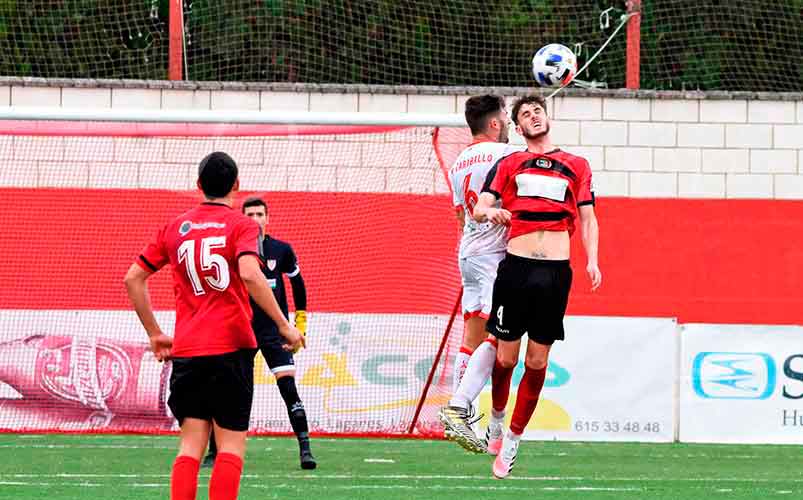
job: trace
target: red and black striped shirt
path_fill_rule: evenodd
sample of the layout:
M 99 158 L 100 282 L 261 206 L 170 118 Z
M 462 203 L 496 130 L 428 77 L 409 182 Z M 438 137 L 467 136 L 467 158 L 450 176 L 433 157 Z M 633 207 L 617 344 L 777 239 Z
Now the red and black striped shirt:
M 593 191 L 591 170 L 587 159 L 556 149 L 547 153 L 539 154 L 526 151 L 513 153 L 499 160 L 488 174 L 482 191 L 492 193 L 512 215 L 510 238 L 540 230 L 553 231 L 568 231 L 570 235 L 574 232 L 579 207 L 585 205 L 593 205 L 595 201 Z

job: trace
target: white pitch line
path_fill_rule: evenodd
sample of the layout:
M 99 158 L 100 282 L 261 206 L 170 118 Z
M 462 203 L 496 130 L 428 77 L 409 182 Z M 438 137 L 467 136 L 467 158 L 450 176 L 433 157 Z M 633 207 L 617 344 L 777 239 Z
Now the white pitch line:
M 161 477 L 165 478 L 170 477 L 170 474 L 88 474 L 57 473 L 53 474 L 24 474 L 20 473 L 10 474 L 4 474 L 0 473 L 0 477 L 29 478 L 63 478 L 67 479 L 74 478 L 101 478 L 124 479 L 154 478 Z
M 365 458 L 363 461 L 366 463 L 395 463 L 395 460 L 391 459 L 375 458 Z
M 643 488 L 631 487 L 623 487 L 619 488 L 615 487 L 597 487 L 580 486 L 576 487 L 547 487 L 539 488 L 545 491 L 600 491 L 613 492 L 636 491 L 643 491 Z
M 65 486 L 88 487 L 105 487 L 109 486 L 108 484 L 83 482 L 77 483 L 64 483 L 42 482 L 29 482 L 7 481 L 0 481 L 0 485 L 9 486 Z
M 362 475 L 358 474 L 327 474 L 307 473 L 305 474 L 242 474 L 241 478 L 256 479 L 317 479 L 332 480 L 343 479 L 358 480 L 363 479 L 374 480 L 488 480 L 491 476 L 445 475 L 432 474 L 428 475 L 377 474 Z M 88 478 L 133 479 L 156 478 L 168 478 L 171 474 L 115 474 L 83 473 L 56 473 L 50 474 L 18 473 L 8 474 L 0 473 L 0 477 L 23 478 L 54 478 L 73 479 Z M 563 477 L 543 476 L 517 476 L 515 480 L 553 482 L 557 481 L 608 480 L 604 478 Z M 202 472 L 201 477 L 205 476 Z
M 150 445 L 122 444 L 24 444 L 0 444 L 0 449 L 23 449 L 27 448 L 38 449 L 178 449 L 175 444 L 168 445 L 162 444 L 167 440 L 174 442 L 176 438 L 172 436 L 141 436 L 137 435 L 123 436 L 87 435 L 81 438 L 92 438 L 98 440 L 149 441 L 155 443 Z M 742 454 L 726 455 L 702 453 L 674 454 L 659 454 L 633 455 L 637 458 L 662 459 L 680 459 L 713 458 L 727 460 L 754 460 L 763 458 L 763 455 L 754 455 Z M 570 457 L 581 458 L 586 455 L 565 452 L 543 453 L 536 452 L 528 455 L 537 458 L 561 458 Z M 38 435 L 20 435 L 16 438 L 25 439 L 40 439 L 50 436 Z M 327 442 L 337 442 L 343 440 L 335 438 L 317 438 L 316 441 Z M 282 438 L 264 437 L 258 437 L 258 441 L 278 441 Z M 781 457 L 798 459 L 797 455 L 783 456 Z M 257 449 L 271 452 L 272 448 L 257 448 Z M 577 443 L 565 443 L 569 445 L 577 445 Z M 588 443 L 580 443 L 584 446 Z
M 643 488 L 629 487 L 631 488 L 595 487 L 586 486 L 570 487 L 543 487 L 539 488 L 510 486 L 467 486 L 457 485 L 453 486 L 441 485 L 351 485 L 347 486 L 336 486 L 337 489 L 350 490 L 390 490 L 397 489 L 418 490 L 422 489 L 444 491 L 458 491 L 469 490 L 474 491 L 478 490 L 487 491 L 531 491 L 535 490 L 550 491 L 616 491 L 620 492 L 629 491 L 643 491 Z M 301 485 L 293 485 L 292 488 L 301 489 Z
M 645 488 L 637 487 L 599 487 L 582 485 L 574 486 L 544 486 L 540 487 L 505 485 L 412 485 L 404 484 L 402 485 L 324 485 L 329 490 L 412 490 L 457 491 L 473 490 L 492 491 L 532 491 L 536 490 L 545 491 L 602 492 L 642 492 Z M 64 487 L 108 487 L 109 484 L 102 483 L 82 482 L 0 481 L 0 486 L 47 487 L 57 486 Z M 302 490 L 309 487 L 308 483 L 303 484 L 296 482 L 273 485 L 243 483 L 240 488 L 263 489 L 289 489 Z M 147 488 L 169 488 L 169 482 L 159 483 L 147 482 L 149 483 L 135 483 L 116 485 L 118 487 Z M 778 490 L 770 494 L 783 495 L 795 493 L 790 490 Z M 737 489 L 719 489 L 715 492 L 728 493 L 741 492 Z M 199 488 L 204 489 L 207 485 L 199 483 Z M 298 476 L 290 476 L 291 479 L 298 479 Z M 359 477 L 367 480 L 372 477 Z
M 421 490 L 454 491 L 471 490 L 494 491 L 533 491 L 533 487 L 499 486 L 455 486 L 433 485 L 326 485 L 327 490 Z M 0 481 L 0 485 L 11 486 L 25 486 L 36 487 L 49 486 L 101 487 L 108 485 L 95 483 L 72 483 L 40 482 Z M 643 491 L 643 488 L 619 488 L 581 486 L 577 487 L 552 487 L 534 488 L 546 491 L 614 491 L 618 492 L 637 491 Z M 264 489 L 305 489 L 305 485 L 293 484 L 267 485 L 246 483 L 240 485 L 241 488 Z M 168 488 L 170 483 L 134 483 L 122 486 L 141 488 Z
M 713 477 L 679 478 L 631 477 L 594 477 L 572 476 L 509 476 L 505 481 L 546 482 L 579 481 L 594 482 L 707 482 L 730 483 L 770 483 L 774 482 L 803 483 L 803 478 L 785 478 L 781 479 L 761 478 L 731 478 Z M 299 479 L 342 480 L 453 480 L 462 481 L 471 480 L 482 481 L 489 480 L 491 476 L 471 475 L 454 475 L 432 474 L 415 475 L 401 474 L 327 474 L 308 473 L 304 474 L 242 474 L 243 479 L 282 479 L 295 480 Z M 64 473 L 44 474 L 22 473 L 0 473 L 0 478 L 28 479 L 45 478 L 80 479 L 99 479 L 104 478 L 119 479 L 169 478 L 171 474 L 120 474 Z M 208 477 L 208 474 L 203 474 L 199 477 Z
M 72 445 L 50 444 L 30 444 L 28 445 L 0 445 L 0 448 L 23 449 L 29 448 L 34 449 L 167 449 L 176 450 L 178 446 L 137 445 L 118 445 L 110 444 L 104 445 L 100 444 L 96 445 Z

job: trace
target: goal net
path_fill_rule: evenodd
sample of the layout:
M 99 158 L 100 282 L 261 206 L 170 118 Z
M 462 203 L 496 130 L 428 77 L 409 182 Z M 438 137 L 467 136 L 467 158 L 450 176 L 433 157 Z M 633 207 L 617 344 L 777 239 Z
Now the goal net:
M 5 235 L 0 242 L 0 326 L 0 431 L 169 432 L 178 428 L 165 404 L 170 365 L 154 361 L 144 332 L 128 302 L 121 278 L 159 226 L 201 201 L 195 184 L 198 161 L 215 149 L 229 153 L 240 165 L 241 189 L 236 209 L 246 196 L 262 196 L 269 208 L 268 234 L 291 244 L 298 258 L 308 297 L 308 347 L 296 355 L 296 378 L 313 433 L 339 435 L 443 435 L 435 414 L 451 391 L 452 360 L 462 339 L 462 317 L 452 318 L 460 289 L 456 257 L 458 233 L 447 185 L 433 143 L 433 127 L 203 123 L 138 123 L 75 121 L 0 121 L 0 224 Z M 257 356 L 251 430 L 257 433 L 291 432 L 283 401 L 263 357 Z M 161 270 L 148 283 L 161 327 L 173 332 L 174 300 L 169 271 Z M 468 140 L 467 131 L 456 128 L 444 138 L 446 155 Z M 436 369 L 431 367 L 442 346 L 442 355 Z M 288 282 L 289 310 L 295 310 Z
M 289 0 L 260 2 L 237 0 L 223 2 L 183 0 L 183 21 L 173 43 L 181 43 L 184 80 L 202 81 L 335 83 L 404 85 L 471 86 L 533 86 L 529 63 L 535 50 L 548 43 L 561 43 L 576 51 L 581 65 L 610 38 L 628 8 L 626 0 L 546 0 L 522 2 L 475 0 L 444 2 L 434 0 L 350 2 Z M 704 3 L 696 0 L 641 0 L 641 89 L 681 89 L 769 91 L 800 91 L 803 86 L 803 22 L 799 1 L 736 0 Z M 170 45 L 170 0 L 90 0 L 78 1 L 37 0 L 0 2 L 0 75 L 55 78 L 167 79 Z M 616 88 L 625 87 L 626 35 L 622 29 L 581 78 Z

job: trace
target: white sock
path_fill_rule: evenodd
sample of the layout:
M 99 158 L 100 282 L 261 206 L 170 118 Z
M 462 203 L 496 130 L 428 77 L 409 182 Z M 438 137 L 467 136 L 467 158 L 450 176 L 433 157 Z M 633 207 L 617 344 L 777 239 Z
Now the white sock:
M 509 430 L 507 431 L 506 437 L 511 440 L 517 442 L 521 440 L 522 435 L 513 433 L 513 431 Z
M 496 357 L 496 347 L 489 342 L 483 342 L 475 351 L 470 358 L 461 382 L 455 392 L 449 403 L 450 406 L 457 406 L 465 408 L 478 397 L 486 383 L 492 372 Z
M 466 353 L 461 350 L 455 357 L 452 392 L 454 395 L 457 391 L 466 370 L 471 355 Z

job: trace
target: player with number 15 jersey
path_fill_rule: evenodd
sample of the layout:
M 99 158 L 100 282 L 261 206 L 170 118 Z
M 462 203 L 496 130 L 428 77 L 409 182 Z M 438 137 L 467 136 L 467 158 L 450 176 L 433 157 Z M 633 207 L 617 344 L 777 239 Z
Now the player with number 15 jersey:
M 229 263 L 235 263 L 240 256 L 251 254 L 258 256 L 259 227 L 250 219 L 231 207 L 213 202 L 205 202 L 170 222 L 157 234 L 156 239 L 145 248 L 137 262 L 154 272 L 170 262 L 176 301 L 176 321 L 172 352 L 172 357 L 188 357 L 223 354 L 241 349 L 257 349 L 257 344 L 251 325 L 252 311 L 246 286 Z
M 299 332 L 289 324 L 278 305 L 260 268 L 258 249 L 259 227 L 250 219 L 232 208 L 234 197 L 239 188 L 238 168 L 233 159 L 223 152 L 214 152 L 204 158 L 199 165 L 197 183 L 207 201 L 177 217 L 162 228 L 132 264 L 124 279 L 130 300 L 149 337 L 152 351 L 159 361 L 173 359 L 168 405 L 181 426 L 179 451 L 172 469 L 170 487 L 172 500 L 196 499 L 199 463 L 213 427 L 220 451 L 209 481 L 209 497 L 219 500 L 237 499 L 253 396 L 253 362 L 257 343 L 251 325 L 252 312 L 249 297 L 272 318 L 291 349 L 303 346 L 304 341 Z M 176 301 L 175 339 L 164 334 L 153 312 L 146 283 L 149 277 L 170 263 Z

